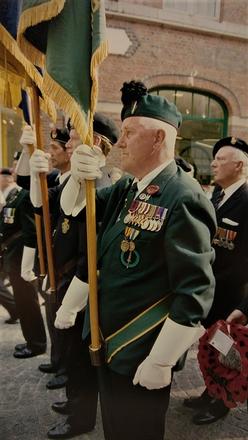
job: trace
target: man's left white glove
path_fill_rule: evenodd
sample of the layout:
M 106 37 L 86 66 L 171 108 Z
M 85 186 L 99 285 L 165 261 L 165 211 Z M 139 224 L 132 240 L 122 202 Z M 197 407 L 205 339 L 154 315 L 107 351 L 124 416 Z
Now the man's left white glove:
M 133 381 L 134 385 L 140 384 L 148 389 L 159 389 L 168 386 L 171 382 L 172 377 L 171 372 L 172 367 L 176 364 L 179 359 L 189 348 L 196 341 L 202 336 L 205 330 L 202 326 L 196 327 L 188 327 L 179 324 L 169 318 L 167 318 L 154 344 L 150 353 L 142 363 L 137 368 Z
M 30 168 L 29 164 L 30 152 L 29 146 L 34 146 L 36 143 L 35 133 L 29 125 L 26 125 L 23 129 L 21 137 L 19 141 L 23 148 L 22 151 L 21 155 L 17 163 L 15 171 L 17 175 L 24 176 L 29 176 L 30 174 Z
M 34 281 L 37 277 L 35 275 L 34 270 L 33 272 L 36 249 L 25 246 L 24 246 L 22 258 L 21 267 L 21 276 L 25 281 L 30 282 Z
M 76 317 L 78 312 L 82 310 L 87 304 L 89 291 L 89 285 L 78 278 L 75 275 L 70 284 L 64 297 L 61 305 L 57 312 L 55 321 L 54 326 L 59 329 L 66 329 L 72 327 L 75 323 Z

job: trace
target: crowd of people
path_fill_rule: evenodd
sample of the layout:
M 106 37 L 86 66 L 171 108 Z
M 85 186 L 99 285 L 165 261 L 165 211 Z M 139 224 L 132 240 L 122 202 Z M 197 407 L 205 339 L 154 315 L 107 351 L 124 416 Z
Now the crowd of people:
M 25 343 L 19 344 L 14 348 L 14 357 L 24 359 L 46 352 L 46 333 L 39 302 L 38 292 L 42 295 L 45 305 L 47 326 L 51 343 L 50 362 L 39 366 L 42 372 L 55 374 L 46 386 L 51 390 L 65 386 L 67 400 L 53 403 L 52 407 L 55 412 L 66 415 L 65 421 L 49 429 L 48 437 L 53 439 L 68 438 L 91 431 L 95 427 L 98 396 L 99 394 L 105 440 L 163 440 L 165 418 L 169 403 L 171 382 L 174 374 L 184 366 L 186 350 L 204 334 L 204 330 L 222 319 L 244 325 L 248 322 L 248 272 L 245 268 L 248 260 L 248 230 L 247 226 L 248 202 L 248 146 L 245 141 L 232 137 L 221 139 L 214 145 L 212 166 L 215 188 L 210 201 L 199 184 L 188 172 L 192 169 L 180 158 L 174 159 L 177 131 L 182 122 L 182 117 L 175 105 L 163 97 L 149 94 L 143 83 L 133 81 L 124 84 L 122 89 L 121 134 L 112 119 L 98 113 L 94 114 L 93 133 L 93 147 L 82 144 L 80 137 L 69 121 L 67 129 L 52 129 L 50 146 L 46 152 L 36 148 L 31 156 L 29 146 L 37 143 L 31 127 L 24 127 L 20 141 L 23 149 L 16 168 L 17 182 L 9 169 L 1 169 L 0 227 L 1 241 L 1 303 L 9 312 L 11 320 L 19 319 Z M 99 368 L 92 366 L 88 349 L 90 342 L 85 180 L 94 180 L 96 184 L 97 251 L 99 318 L 106 359 Z M 47 174 L 56 292 L 51 293 L 49 276 L 40 283 L 36 246 L 35 216 L 42 216 L 42 195 L 39 173 Z M 211 396 L 207 389 L 197 398 L 187 399 L 183 404 L 197 411 L 192 420 L 196 425 L 212 423 L 227 415 L 229 410 L 222 401 Z M 121 151 L 121 169 L 111 169 L 105 162 L 113 144 Z M 8 279 L 13 291 L 13 297 L 4 284 Z

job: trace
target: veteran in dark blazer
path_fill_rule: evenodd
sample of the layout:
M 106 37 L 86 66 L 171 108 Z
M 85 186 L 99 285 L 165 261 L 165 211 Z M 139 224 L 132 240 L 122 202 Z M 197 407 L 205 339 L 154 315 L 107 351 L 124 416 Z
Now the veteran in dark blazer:
M 53 325 L 55 334 L 59 335 L 61 359 L 58 366 L 64 365 L 67 373 L 66 392 L 67 400 L 53 403 L 52 409 L 60 414 L 68 415 L 66 420 L 58 423 L 48 431 L 48 437 L 56 439 L 63 438 L 69 438 L 92 430 L 96 422 L 96 417 L 98 394 L 97 378 L 95 369 L 91 368 L 87 343 L 82 341 L 82 334 L 84 319 L 84 313 L 79 313 L 83 307 L 84 292 L 86 292 L 86 304 L 88 295 L 88 275 L 87 252 L 86 219 L 85 205 L 77 203 L 72 213 L 67 205 L 65 209 L 61 197 L 64 188 L 67 184 L 70 172 L 68 171 L 62 183 L 54 188 L 49 189 L 49 197 L 50 213 L 52 218 L 54 262 L 56 278 L 56 302 L 53 308 Z M 106 157 L 117 137 L 118 131 L 114 122 L 109 118 L 99 113 L 95 113 L 93 124 L 93 139 L 95 147 L 102 152 L 101 161 L 101 168 L 103 175 L 96 183 L 96 187 L 104 187 L 111 184 L 109 169 L 105 164 Z M 36 208 L 42 204 L 39 188 L 39 181 L 34 176 L 42 167 L 43 171 L 48 171 L 48 158 L 45 153 L 38 151 L 30 159 L 31 175 L 31 200 Z M 62 131 L 57 129 L 52 132 L 53 141 L 59 142 L 66 141 L 60 148 L 64 145 L 65 154 L 70 156 L 74 148 L 82 142 L 74 128 L 70 125 L 70 137 L 68 132 L 62 136 Z M 76 186 L 74 185 L 68 188 L 69 190 L 66 198 L 70 205 L 71 200 L 81 200 L 80 194 L 76 194 Z M 74 307 L 74 296 L 80 298 L 80 307 Z M 81 186 L 77 185 L 79 191 Z
M 247 182 L 248 160 L 248 146 L 245 141 L 234 137 L 228 137 L 220 140 L 214 145 L 212 168 L 215 181 L 219 188 L 212 201 L 215 207 L 218 227 L 213 243 L 216 255 L 213 267 L 216 283 L 214 301 L 212 307 L 204 324 L 207 328 L 220 319 L 225 320 L 232 311 L 238 307 L 240 303 L 246 300 L 248 293 L 248 225 L 247 221 L 248 215 L 248 186 Z M 186 405 L 199 410 L 201 403 L 205 406 L 193 419 L 194 424 L 207 424 L 212 423 L 225 416 L 229 411 L 221 401 L 213 399 L 205 391 L 201 397 L 185 401 Z
M 29 192 L 17 186 L 9 169 L 3 169 L 1 172 L 1 178 L 5 180 L 3 191 L 5 197 L 6 203 L 0 215 L 0 237 L 2 264 L 2 270 L 8 276 L 13 289 L 14 297 L 23 335 L 26 343 L 19 345 L 14 353 L 15 358 L 28 358 L 45 352 L 46 348 L 46 334 L 36 290 L 33 284 L 29 282 L 35 280 L 35 275 L 33 271 L 36 242 L 36 235 L 33 210 L 29 197 Z
M 206 317 L 213 301 L 214 279 L 211 266 L 214 258 L 211 242 L 216 229 L 214 209 L 197 183 L 175 164 L 174 152 L 177 130 L 181 123 L 181 115 L 175 106 L 166 99 L 149 94 L 143 83 L 133 81 L 123 86 L 122 133 L 116 145 L 121 151 L 122 170 L 134 176 L 123 178 L 112 187 L 97 192 L 97 217 L 103 223 L 98 239 L 99 290 L 99 310 L 101 330 L 106 343 L 106 364 L 99 373 L 100 397 L 105 438 L 109 440 L 162 440 L 164 436 L 164 421 L 169 399 L 172 370 L 181 356 L 202 333 L 201 320 Z M 74 152 L 71 179 L 80 182 L 84 179 L 94 179 L 100 176 L 97 151 L 81 144 Z

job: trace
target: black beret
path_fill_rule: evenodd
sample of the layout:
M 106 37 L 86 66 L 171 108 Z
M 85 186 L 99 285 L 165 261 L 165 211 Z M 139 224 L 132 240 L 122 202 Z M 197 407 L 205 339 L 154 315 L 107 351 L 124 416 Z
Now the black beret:
M 122 98 L 123 108 L 121 112 L 121 117 L 122 121 L 127 118 L 133 116 L 142 116 L 163 121 L 171 125 L 177 129 L 180 127 L 182 120 L 182 116 L 175 105 L 164 97 L 155 95 L 149 94 L 145 85 L 140 81 L 134 81 L 128 82 L 130 83 L 125 82 L 121 90 L 122 94 Z
M 119 131 L 114 121 L 108 117 L 102 114 L 102 113 L 97 112 L 94 114 L 93 127 L 93 131 L 97 133 L 102 136 L 106 137 L 112 144 L 116 143 L 119 136 Z M 71 119 L 69 119 L 67 123 L 67 127 L 69 131 L 74 127 L 71 123 Z
M 214 158 L 219 149 L 226 146 L 230 146 L 237 149 L 242 151 L 247 154 L 248 154 L 248 144 L 244 141 L 241 139 L 234 137 L 228 137 L 221 139 L 214 145 L 213 150 L 213 156 Z
M 21 151 L 15 151 L 13 156 L 13 160 L 18 160 L 19 159 L 21 155 Z
M 62 144 L 63 144 L 62 147 L 68 142 L 70 137 L 69 135 L 69 131 L 66 129 L 61 129 L 55 128 L 51 131 L 50 136 L 53 140 Z
M 114 121 L 108 117 L 102 114 L 102 113 L 97 112 L 94 114 L 93 127 L 93 131 L 107 138 L 112 144 L 116 143 L 119 136 L 119 131 Z
M 192 170 L 192 168 L 189 162 L 186 161 L 186 160 L 179 156 L 176 156 L 175 159 L 176 164 L 182 168 L 185 172 L 191 172 Z
M 12 169 L 10 168 L 4 168 L 0 169 L 0 175 L 12 175 Z

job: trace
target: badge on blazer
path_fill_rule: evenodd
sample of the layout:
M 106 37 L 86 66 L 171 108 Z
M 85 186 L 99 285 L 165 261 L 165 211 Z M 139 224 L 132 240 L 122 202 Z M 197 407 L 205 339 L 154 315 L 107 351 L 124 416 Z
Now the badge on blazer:
M 62 233 L 65 234 L 67 233 L 70 228 L 70 223 L 68 218 L 64 218 L 64 220 L 62 224 Z
M 129 226 L 139 227 L 144 230 L 148 230 L 154 232 L 158 232 L 162 227 L 167 214 L 168 209 L 157 205 L 153 205 L 143 201 L 135 199 L 131 204 L 130 209 L 129 207 L 128 213 L 124 218 L 124 223 Z
M 124 233 L 124 238 L 121 242 L 120 248 L 121 250 L 121 263 L 127 268 L 131 267 L 132 268 L 138 265 L 139 261 L 140 261 L 140 257 L 136 249 L 135 239 L 136 239 L 140 232 L 139 230 L 130 227 L 126 227 Z
M 218 226 L 216 234 L 213 240 L 213 244 L 218 246 L 221 247 L 226 248 L 229 250 L 233 250 L 235 247 L 234 241 L 236 237 L 237 233 L 237 232 L 232 230 L 219 227 Z
M 7 224 L 12 224 L 14 223 L 15 213 L 16 209 L 14 208 L 4 208 L 3 215 L 4 219 L 4 223 Z

